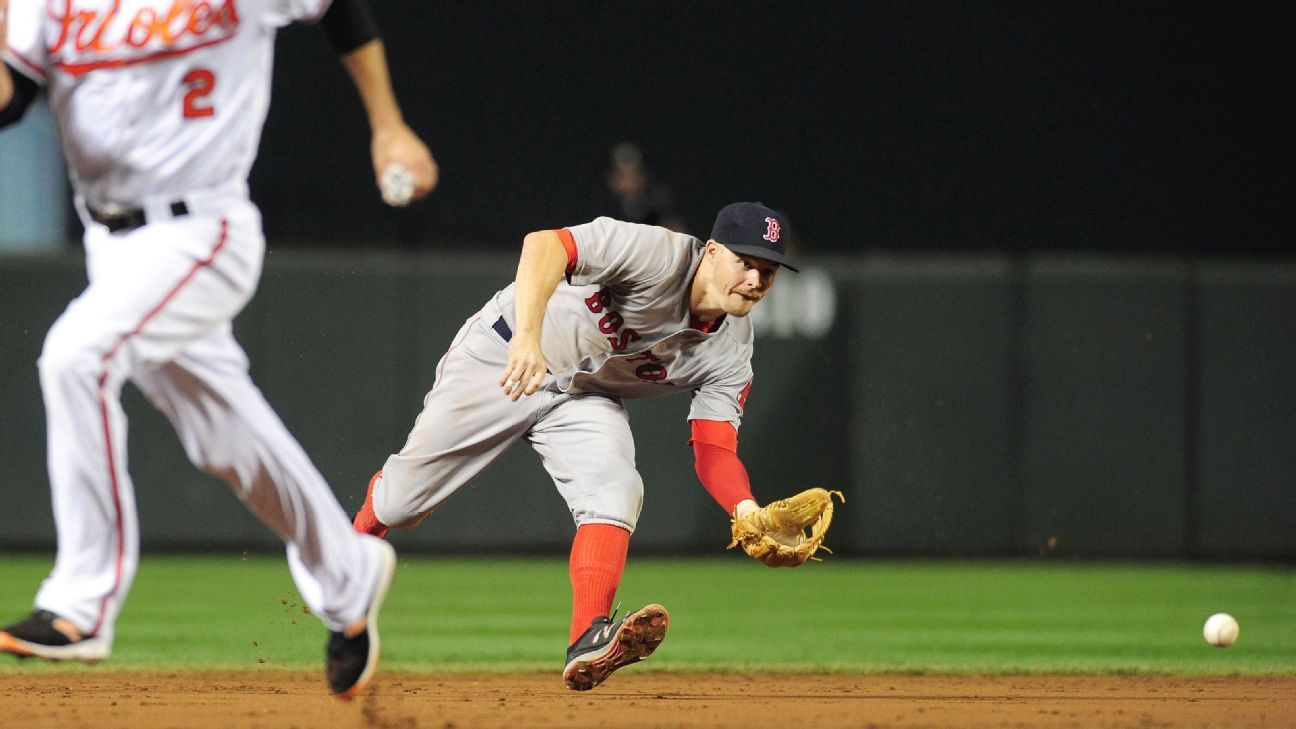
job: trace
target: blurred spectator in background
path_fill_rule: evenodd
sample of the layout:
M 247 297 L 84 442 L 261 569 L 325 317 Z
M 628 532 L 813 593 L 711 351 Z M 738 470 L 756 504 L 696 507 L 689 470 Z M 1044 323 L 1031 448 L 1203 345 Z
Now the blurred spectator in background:
M 667 227 L 673 230 L 684 231 L 687 227 L 674 209 L 674 196 L 669 187 L 652 179 L 644 163 L 642 150 L 635 143 L 623 142 L 612 148 L 606 178 L 606 185 L 610 196 L 600 213 L 622 221 Z

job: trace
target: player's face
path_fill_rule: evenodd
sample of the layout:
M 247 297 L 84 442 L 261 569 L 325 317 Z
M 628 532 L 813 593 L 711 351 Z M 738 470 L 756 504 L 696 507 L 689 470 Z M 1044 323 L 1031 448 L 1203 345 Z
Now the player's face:
M 766 295 L 772 286 L 779 268 L 779 264 L 755 257 L 737 254 L 723 247 L 719 251 L 716 282 L 722 296 L 721 300 L 725 313 L 737 316 L 746 316 L 754 305 Z

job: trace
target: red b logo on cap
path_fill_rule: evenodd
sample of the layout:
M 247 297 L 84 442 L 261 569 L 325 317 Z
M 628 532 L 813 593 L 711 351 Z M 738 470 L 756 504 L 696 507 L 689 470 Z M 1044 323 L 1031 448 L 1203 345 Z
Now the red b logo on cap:
M 766 217 L 765 221 L 767 224 L 767 231 L 763 238 L 764 239 L 771 242 L 777 242 L 780 235 L 780 225 L 777 219 L 770 217 Z

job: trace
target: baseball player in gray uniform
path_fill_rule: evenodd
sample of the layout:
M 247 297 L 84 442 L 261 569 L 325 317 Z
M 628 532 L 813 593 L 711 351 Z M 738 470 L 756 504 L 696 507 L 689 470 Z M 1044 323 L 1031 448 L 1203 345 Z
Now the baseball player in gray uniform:
M 412 528 L 518 440 L 527 440 L 536 451 L 567 504 L 577 527 L 570 558 L 573 610 L 563 681 L 573 690 L 592 689 L 620 667 L 647 657 L 663 641 L 668 623 L 667 609 L 653 603 L 618 620 L 609 615 L 643 499 L 643 484 L 635 464 L 635 448 L 623 399 L 690 393 L 689 417 L 698 478 L 726 512 L 740 516 L 757 509 L 746 472 L 737 456 L 737 433 L 752 380 L 753 327 L 747 313 L 769 292 L 780 266 L 795 270 L 786 255 L 787 236 L 782 215 L 756 202 L 726 205 L 718 214 L 709 241 L 661 228 L 600 218 L 584 225 L 532 233 L 525 237 L 515 282 L 499 292 L 465 323 L 438 365 L 435 382 L 405 444 L 371 480 L 365 503 L 355 519 L 357 530 L 382 536 L 389 527 Z
M 293 577 L 306 603 L 331 631 L 326 648 L 327 680 L 333 694 L 350 699 L 368 684 L 378 661 L 377 613 L 394 572 L 394 553 L 386 542 L 355 533 L 332 491 L 249 378 L 247 357 L 232 335 L 231 321 L 254 294 L 266 248 L 258 210 L 248 197 L 247 181 L 269 102 L 276 29 L 295 21 L 320 21 L 358 89 L 371 123 L 375 180 L 393 165 L 405 169 L 417 195 L 426 194 L 436 182 L 436 166 L 423 143 L 403 121 L 389 84 L 383 46 L 363 0 L 16 0 L 0 0 L 0 127 L 17 120 L 40 87 L 48 89 L 83 224 L 89 283 L 48 332 L 38 365 L 47 418 L 48 463 L 59 550 L 53 571 L 40 587 L 31 616 L 0 630 L 0 651 L 46 659 L 96 661 L 109 657 L 117 621 L 138 565 L 139 530 L 127 460 L 126 417 L 119 398 L 129 379 L 170 419 L 194 465 L 226 479 L 242 501 L 284 540 Z

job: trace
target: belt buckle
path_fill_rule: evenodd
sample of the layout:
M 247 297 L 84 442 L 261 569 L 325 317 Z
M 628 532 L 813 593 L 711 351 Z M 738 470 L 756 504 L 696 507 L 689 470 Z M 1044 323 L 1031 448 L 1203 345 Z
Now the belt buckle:
M 91 210 L 91 218 L 107 228 L 109 232 L 113 234 L 138 227 L 142 224 L 142 211 L 132 209 L 116 203 L 108 202 L 101 208 Z
M 111 228 L 120 222 L 124 215 L 128 212 L 126 208 L 116 203 L 109 202 L 101 207 L 89 207 L 92 219 L 96 222 Z

